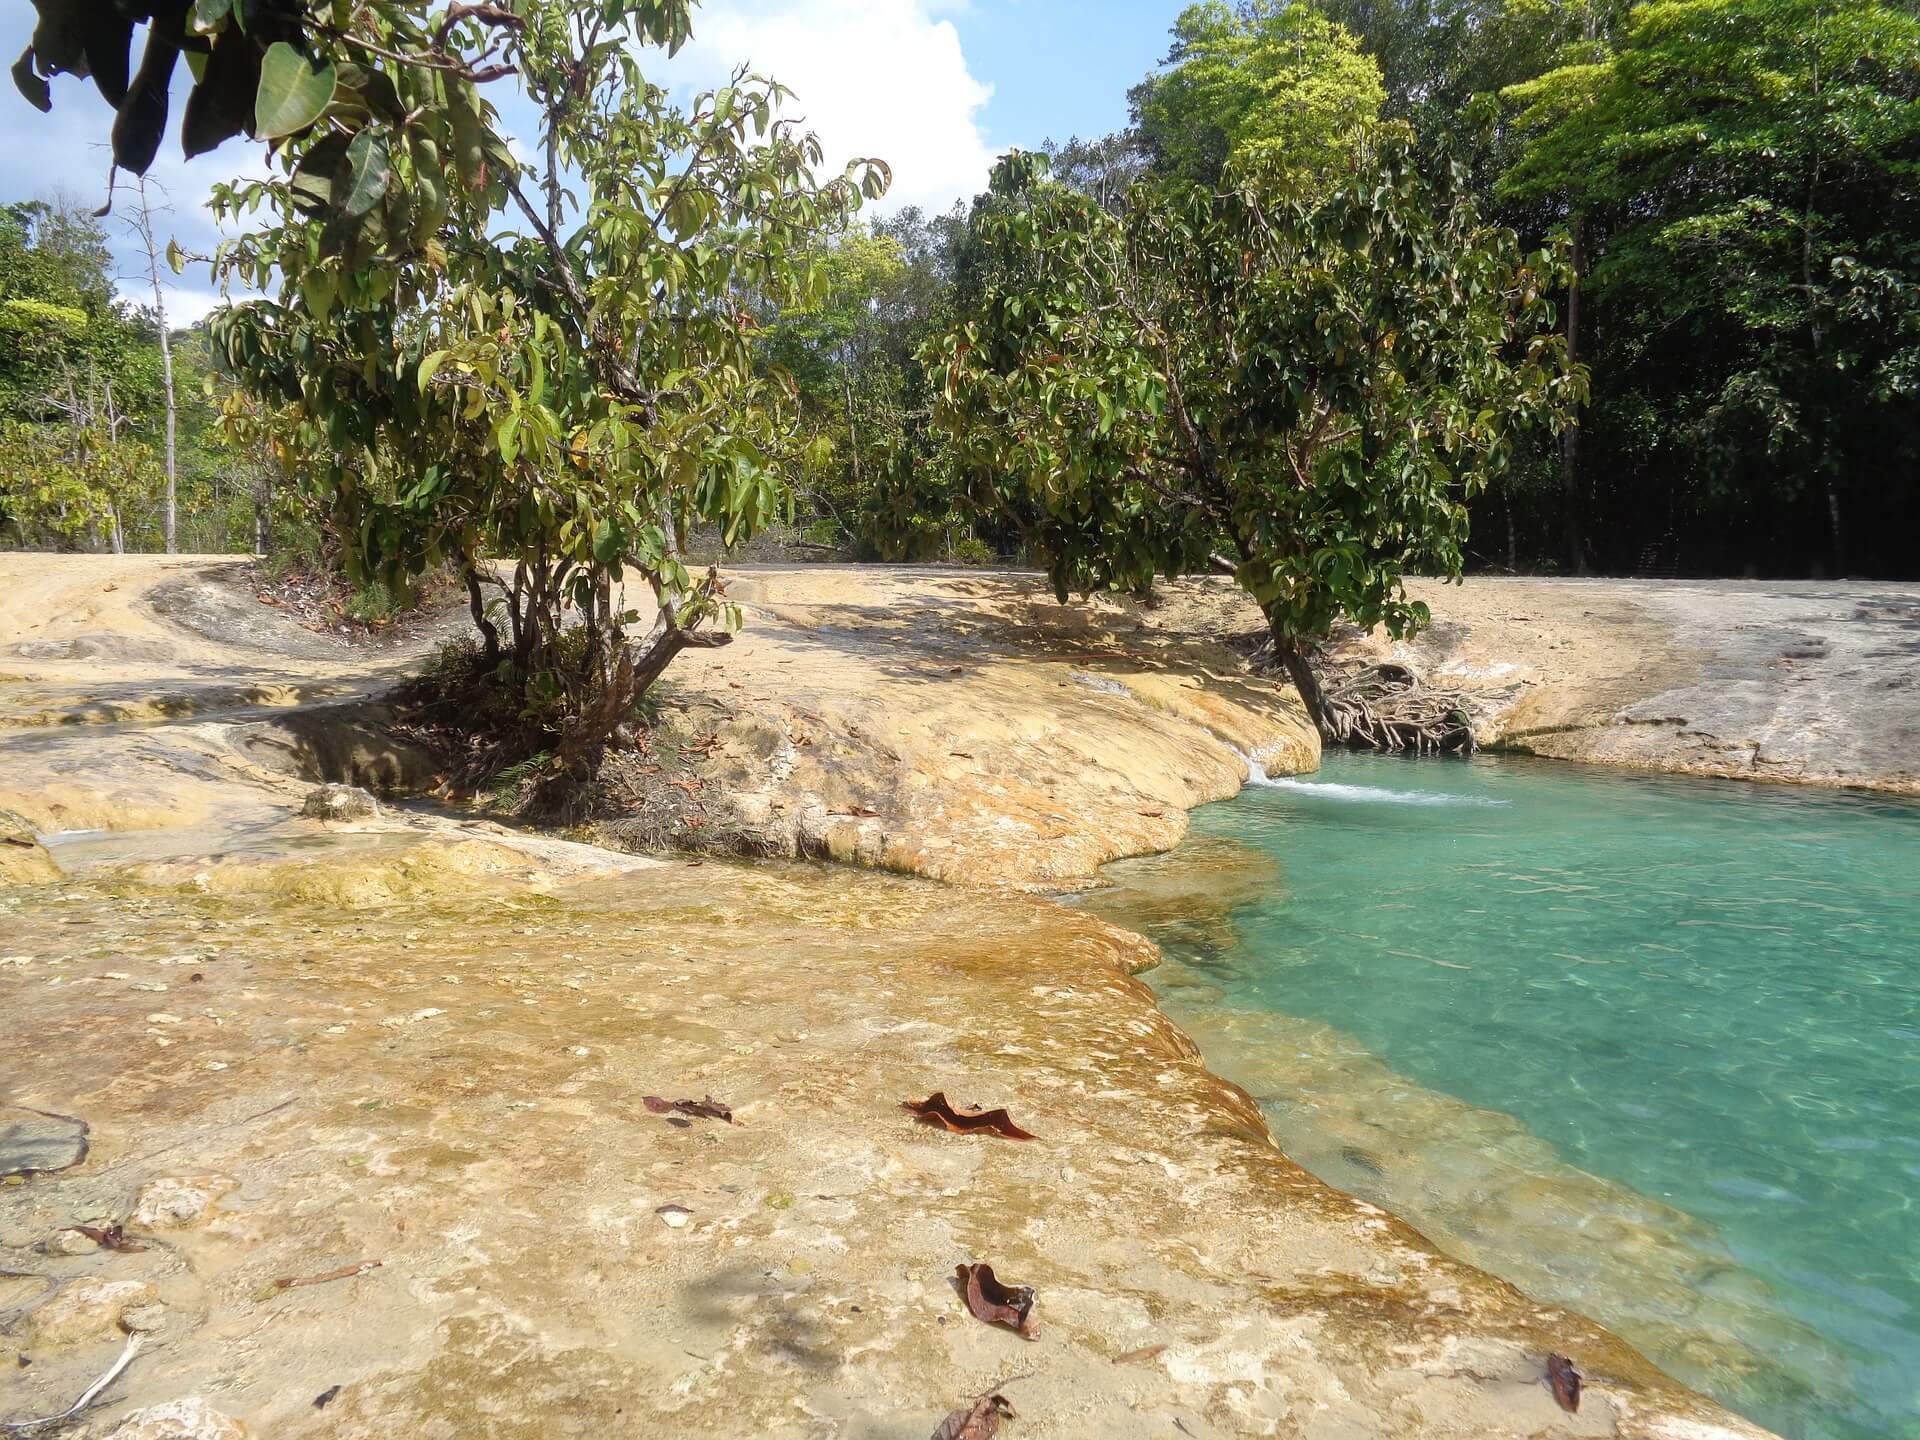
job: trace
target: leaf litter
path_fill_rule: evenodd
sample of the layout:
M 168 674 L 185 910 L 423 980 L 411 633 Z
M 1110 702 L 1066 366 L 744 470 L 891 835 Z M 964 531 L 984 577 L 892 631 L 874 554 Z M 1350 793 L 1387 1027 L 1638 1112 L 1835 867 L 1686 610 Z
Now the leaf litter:
M 957 1265 L 956 1276 L 970 1312 L 983 1322 L 1011 1329 L 1030 1342 L 1039 1339 L 1039 1328 L 1031 1315 L 1037 1296 L 1032 1286 L 1004 1284 L 996 1277 L 991 1266 L 983 1263 Z
M 942 1092 L 935 1092 L 926 1101 L 902 1101 L 902 1107 L 926 1123 L 940 1126 L 955 1133 L 966 1134 L 990 1133 L 1017 1140 L 1032 1140 L 1038 1138 L 1012 1121 L 1005 1107 L 987 1111 L 976 1109 L 955 1109 Z

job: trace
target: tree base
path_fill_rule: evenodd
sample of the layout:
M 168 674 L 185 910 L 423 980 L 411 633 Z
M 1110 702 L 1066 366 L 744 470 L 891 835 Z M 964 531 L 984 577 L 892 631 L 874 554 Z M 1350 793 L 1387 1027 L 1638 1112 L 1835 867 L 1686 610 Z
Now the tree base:
M 1320 720 L 1324 741 L 1350 748 L 1393 753 L 1440 754 L 1471 754 L 1476 747 L 1468 699 L 1462 692 L 1428 688 L 1412 668 L 1391 661 L 1336 669 L 1323 681 L 1323 710 Z

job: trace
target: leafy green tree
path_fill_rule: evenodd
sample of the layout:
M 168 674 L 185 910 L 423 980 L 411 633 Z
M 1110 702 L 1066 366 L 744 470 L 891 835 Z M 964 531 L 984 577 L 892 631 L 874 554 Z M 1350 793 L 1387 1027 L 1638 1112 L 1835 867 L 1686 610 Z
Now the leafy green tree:
M 1185 8 L 1174 25 L 1174 45 L 1163 67 L 1129 92 L 1140 145 L 1156 171 L 1205 183 L 1217 183 L 1231 159 L 1260 163 L 1271 176 L 1287 173 L 1309 187 L 1329 183 L 1347 167 L 1378 119 L 1384 98 L 1378 67 L 1349 32 L 1312 7 L 1275 0 L 1251 0 L 1237 8 L 1216 0 Z
M 189 153 L 243 132 L 274 143 L 272 179 L 218 187 L 213 208 L 225 219 L 264 214 L 261 227 L 220 248 L 215 271 L 275 297 L 218 316 L 212 334 L 225 370 L 251 384 L 347 541 L 350 568 L 397 591 L 439 561 L 460 569 L 486 649 L 480 666 L 511 714 L 501 753 L 550 746 L 568 783 L 590 773 L 610 735 L 684 647 L 723 643 L 732 618 L 715 573 L 696 583 L 680 557 L 687 530 L 704 523 L 734 542 L 784 511 L 793 437 L 787 389 L 758 363 L 750 298 L 785 304 L 804 298 L 819 242 L 886 186 L 885 166 L 868 160 L 818 182 L 819 144 L 776 113 L 786 91 L 745 73 L 683 110 L 641 72 L 648 47 L 677 48 L 689 35 L 691 0 L 530 0 L 429 9 L 405 0 L 380 0 L 313 13 L 292 7 L 203 4 L 154 9 L 144 54 L 206 50 L 181 129 Z M 70 69 L 75 26 L 97 80 L 96 47 L 124 50 L 89 5 L 43 0 L 27 76 Z M 511 73 L 540 118 L 534 158 L 517 159 L 481 87 Z M 115 118 L 116 160 L 139 171 L 166 117 L 136 110 L 130 89 Z M 650 590 L 656 618 L 641 637 L 624 586 Z
M 1523 253 L 1513 235 L 1484 225 L 1450 167 L 1425 164 L 1403 141 L 1389 140 L 1317 204 L 1296 198 L 1291 174 L 1244 168 L 1225 191 L 1190 185 L 1136 186 L 1123 216 L 1040 175 L 1030 156 L 1013 156 L 995 172 L 995 197 L 975 211 L 976 265 L 961 294 L 961 321 L 934 349 L 943 372 L 947 418 L 971 467 L 992 479 L 1002 505 L 1036 515 L 1033 537 L 1058 591 L 1138 587 L 1155 575 L 1227 567 L 1264 610 L 1277 657 L 1324 728 L 1327 710 L 1307 653 L 1342 618 L 1405 635 L 1428 622 L 1426 607 L 1404 596 L 1404 573 L 1458 574 L 1468 499 L 1508 458 L 1518 426 L 1557 420 L 1582 383 L 1567 367 L 1546 294 L 1558 277 L 1552 256 Z
M 1500 184 L 1515 199 L 1562 196 L 1572 217 L 1601 216 L 1608 229 L 1593 267 L 1591 293 L 1623 338 L 1619 364 L 1599 367 L 1604 388 L 1645 394 L 1684 444 L 1670 459 L 1704 494 L 1818 496 L 1835 571 L 1846 572 L 1848 497 L 1883 500 L 1858 480 L 1882 475 L 1881 488 L 1915 488 L 1886 454 L 1913 454 L 1912 283 L 1920 248 L 1914 177 L 1920 162 L 1920 14 L 1875 0 L 1664 0 L 1638 8 L 1612 54 L 1590 55 L 1507 91 L 1528 140 Z M 1655 332 L 1663 337 L 1657 351 L 1636 342 Z

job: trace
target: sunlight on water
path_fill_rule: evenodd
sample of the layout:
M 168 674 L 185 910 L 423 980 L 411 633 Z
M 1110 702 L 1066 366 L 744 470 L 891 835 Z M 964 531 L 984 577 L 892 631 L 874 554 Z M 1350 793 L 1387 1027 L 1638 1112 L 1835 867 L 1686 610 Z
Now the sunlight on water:
M 1217 1068 L 1254 1092 L 1287 1152 L 1332 1183 L 1394 1209 L 1451 1251 L 1608 1324 L 1673 1373 L 1792 1438 L 1920 1437 L 1920 927 L 1920 806 L 1847 794 L 1640 776 L 1520 760 L 1420 761 L 1333 756 L 1319 777 L 1264 783 L 1195 816 L 1194 839 L 1173 856 L 1112 866 L 1117 888 L 1091 903 L 1161 939 L 1169 962 L 1150 978 Z

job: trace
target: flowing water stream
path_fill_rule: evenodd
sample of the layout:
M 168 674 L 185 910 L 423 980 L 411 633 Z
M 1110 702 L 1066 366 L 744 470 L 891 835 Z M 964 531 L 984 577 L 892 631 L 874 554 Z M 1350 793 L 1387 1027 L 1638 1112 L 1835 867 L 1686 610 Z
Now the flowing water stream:
M 1513 759 L 1445 762 L 1331 755 L 1318 776 L 1261 783 L 1196 815 L 1192 839 L 1172 855 L 1111 866 L 1115 888 L 1089 903 L 1161 940 L 1168 962 L 1149 979 L 1216 1068 L 1253 1092 L 1286 1152 L 1327 1181 L 1400 1213 L 1443 1248 L 1609 1325 L 1673 1374 L 1796 1440 L 1920 1437 L 1920 805 L 1839 793 L 1644 776 Z

